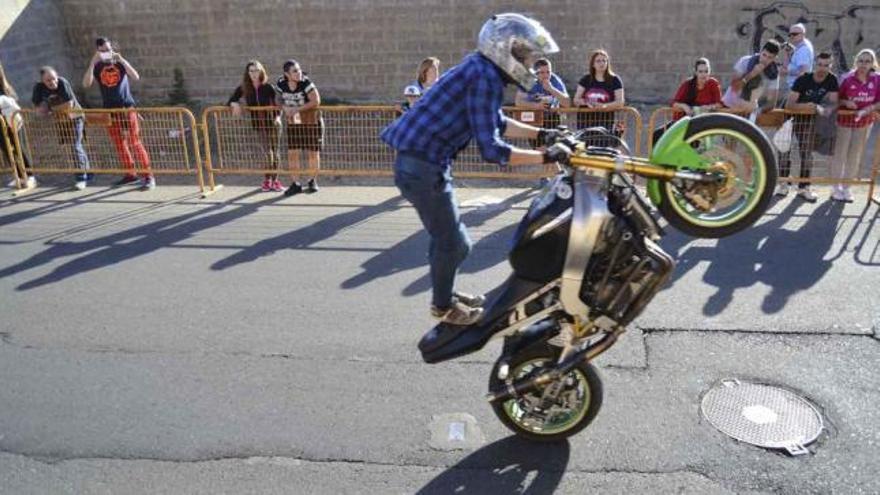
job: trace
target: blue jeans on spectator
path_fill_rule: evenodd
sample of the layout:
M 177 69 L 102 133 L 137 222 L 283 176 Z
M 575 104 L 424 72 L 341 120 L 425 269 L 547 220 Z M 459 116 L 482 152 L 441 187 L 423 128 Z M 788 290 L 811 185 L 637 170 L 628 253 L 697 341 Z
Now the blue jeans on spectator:
M 416 209 L 423 225 L 430 235 L 429 253 L 430 273 L 433 289 L 433 305 L 439 308 L 447 308 L 451 305 L 455 278 L 458 268 L 470 252 L 472 244 L 465 227 L 461 220 L 454 193 L 450 168 L 425 160 L 417 155 L 405 152 L 399 152 L 394 166 L 395 183 L 403 195 Z
M 76 161 L 82 173 L 76 175 L 76 180 L 90 180 L 93 174 L 87 173 L 90 168 L 89 160 L 83 145 L 84 131 L 84 120 L 81 116 L 72 120 L 74 135 L 73 146 L 73 150 Z

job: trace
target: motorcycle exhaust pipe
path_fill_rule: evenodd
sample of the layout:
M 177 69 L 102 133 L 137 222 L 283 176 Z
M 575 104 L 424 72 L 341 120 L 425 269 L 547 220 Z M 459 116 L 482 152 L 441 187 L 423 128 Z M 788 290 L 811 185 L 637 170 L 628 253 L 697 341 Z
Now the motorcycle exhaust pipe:
M 508 383 L 506 387 L 501 390 L 491 391 L 485 398 L 491 403 L 499 401 L 504 401 L 521 396 L 525 393 L 562 378 L 582 360 L 591 360 L 606 350 L 615 343 L 622 330 L 607 334 L 596 343 L 576 352 L 552 369 L 548 371 L 529 379 L 513 383 Z

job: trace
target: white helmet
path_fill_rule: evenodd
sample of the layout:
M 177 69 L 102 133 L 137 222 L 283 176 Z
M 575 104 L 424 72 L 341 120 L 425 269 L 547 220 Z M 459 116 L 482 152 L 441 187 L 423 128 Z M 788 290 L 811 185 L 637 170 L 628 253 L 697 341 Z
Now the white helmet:
M 548 31 L 537 21 L 523 15 L 514 13 L 505 13 L 492 16 L 482 27 L 478 37 L 478 51 L 489 59 L 525 90 L 529 90 L 537 81 L 532 65 L 536 59 L 558 52 L 559 48 Z

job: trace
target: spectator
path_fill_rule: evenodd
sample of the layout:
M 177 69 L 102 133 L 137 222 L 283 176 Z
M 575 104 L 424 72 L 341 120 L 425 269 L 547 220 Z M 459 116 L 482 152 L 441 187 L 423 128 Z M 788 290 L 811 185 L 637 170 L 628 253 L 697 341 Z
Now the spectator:
M 605 50 L 599 49 L 590 54 L 588 72 L 579 81 L 573 102 L 576 107 L 604 110 L 597 112 L 578 112 L 577 117 L 577 128 L 600 126 L 617 135 L 621 135 L 621 130 L 614 127 L 615 113 L 611 110 L 622 108 L 625 104 L 625 99 L 623 83 L 621 78 L 613 72 L 610 57 Z M 601 146 L 613 146 L 617 143 L 616 139 L 609 139 L 598 142 L 590 143 Z
M 133 110 L 136 103 L 131 93 L 130 80 L 137 82 L 141 78 L 133 66 L 119 53 L 114 51 L 110 40 L 100 36 L 96 41 L 96 52 L 91 59 L 82 82 L 84 88 L 90 88 L 97 79 L 105 109 L 126 108 L 130 111 L 112 114 L 109 133 L 124 167 L 128 172 L 118 181 L 117 186 L 137 182 L 133 152 L 143 169 L 140 185 L 142 190 L 153 190 L 156 186 L 156 181 L 151 171 L 150 158 L 145 147 L 140 138 L 140 119 L 137 112 Z
M 88 157 L 83 146 L 84 130 L 84 117 L 79 103 L 69 81 L 57 75 L 55 69 L 49 66 L 45 66 L 40 69 L 40 81 L 34 85 L 32 96 L 32 102 L 39 115 L 46 116 L 51 114 L 54 118 L 56 123 L 56 132 L 62 145 L 71 144 L 73 155 L 81 172 L 75 176 L 75 189 L 82 190 L 86 188 L 88 181 L 92 179 L 92 174 L 88 172 L 90 168 Z
M 552 71 L 552 64 L 547 58 L 541 58 L 535 62 L 534 68 L 538 81 L 527 91 L 520 88 L 516 93 L 515 102 L 517 107 L 531 108 L 539 110 L 556 110 L 561 107 L 566 108 L 572 106 L 564 82 Z M 560 122 L 560 117 L 556 111 L 545 113 L 543 128 L 556 128 Z
M 835 172 L 834 177 L 844 180 L 855 178 L 858 174 L 865 146 L 875 118 L 873 113 L 880 108 L 880 76 L 877 72 L 878 68 L 877 56 L 873 50 L 863 48 L 855 58 L 854 70 L 841 77 L 839 95 L 840 108 L 844 110 L 856 111 L 856 115 L 839 115 L 834 157 Z M 853 198 L 849 185 L 840 183 L 833 186 L 832 199 L 837 201 L 852 202 Z
M 432 87 L 439 77 L 440 65 L 440 60 L 436 57 L 429 57 L 422 60 L 419 66 L 416 80 L 410 84 L 418 87 L 422 95 L 429 89 Z
M 19 143 L 23 142 L 23 137 L 21 132 L 23 123 L 20 115 L 16 114 L 20 109 L 17 102 L 18 98 L 17 94 L 5 75 L 5 71 L 0 64 L 0 113 L 5 120 L 6 137 L 8 141 L 8 148 L 1 135 L 0 142 L 4 142 L 4 151 L 3 156 L 10 161 L 9 165 L 15 176 L 6 186 L 11 187 L 18 187 L 20 180 L 28 189 L 36 187 L 37 183 L 35 178 L 32 174 L 30 160 L 25 149 L 21 149 L 25 170 L 25 178 L 20 175 L 22 171 L 18 170 L 15 159 L 17 152 L 15 137 L 19 136 Z
M 251 60 L 246 65 L 241 83 L 235 90 L 228 100 L 227 105 L 231 106 L 233 114 L 237 117 L 242 115 L 242 102 L 249 107 L 263 107 L 274 106 L 276 102 L 277 89 L 269 82 L 269 76 L 263 65 L 257 60 Z M 279 135 L 276 123 L 277 112 L 263 109 L 259 110 L 251 110 L 249 114 L 251 125 L 258 137 L 258 143 L 269 159 L 267 170 L 277 171 L 279 167 L 278 143 Z M 284 191 L 283 185 L 278 178 L 277 172 L 265 174 L 261 189 L 265 192 L 273 191 L 280 192 Z
M 722 103 L 735 112 L 751 113 L 758 110 L 761 97 L 766 97 L 763 107 L 772 108 L 775 104 L 778 94 L 779 81 L 778 76 L 778 69 L 775 61 L 780 49 L 779 43 L 774 40 L 769 40 L 763 46 L 761 52 L 743 57 L 734 65 L 734 74 L 730 85 L 722 98 Z
M 781 65 L 779 70 L 780 74 L 786 77 L 786 87 L 789 91 L 793 87 L 794 83 L 801 75 L 812 72 L 813 68 L 814 51 L 812 43 L 806 37 L 806 26 L 800 22 L 791 26 L 788 34 L 789 42 L 793 48 L 785 63 Z
M 404 197 L 413 204 L 430 237 L 429 257 L 433 292 L 431 315 L 447 325 L 471 325 L 480 319 L 485 298 L 454 291 L 455 273 L 470 251 L 471 242 L 460 217 L 452 183 L 451 164 L 457 153 L 474 138 L 484 159 L 504 166 L 535 165 L 568 160 L 571 151 L 557 143 L 543 152 L 516 148 L 502 140 L 501 136 L 519 138 L 544 138 L 557 133 L 553 130 L 539 129 L 508 118 L 502 113 L 504 88 L 510 81 L 527 88 L 536 82 L 531 68 L 537 58 L 557 52 L 558 48 L 550 35 L 538 22 L 518 14 L 499 14 L 485 22 L 478 37 L 478 50 L 466 56 L 460 64 L 446 72 L 433 89 L 427 92 L 416 106 L 388 126 L 381 134 L 381 139 L 396 150 L 395 182 Z
M 296 179 L 295 171 L 301 170 L 301 151 L 306 150 L 307 168 L 313 175 L 308 181 L 306 191 L 311 193 L 318 192 L 317 175 L 320 168 L 320 153 L 323 142 L 323 122 L 318 109 L 321 101 L 319 92 L 313 83 L 303 72 L 299 63 L 295 60 L 287 60 L 283 66 L 284 76 L 278 80 L 279 98 L 286 124 L 286 137 L 289 162 L 293 181 L 284 193 L 287 197 L 304 191 L 303 187 Z
M 404 113 L 410 109 L 421 96 L 421 91 L 418 86 L 414 85 L 409 85 L 405 87 L 403 95 L 404 99 L 400 106 L 400 114 Z
M 824 111 L 823 103 L 828 102 L 832 108 L 837 107 L 838 93 L 838 82 L 836 76 L 831 73 L 832 55 L 824 52 L 818 55 L 815 66 L 816 71 L 803 74 L 796 79 L 784 105 L 786 110 L 811 112 L 807 114 L 794 114 L 792 118 L 793 138 L 792 142 L 797 141 L 801 163 L 801 179 L 807 179 L 811 176 L 812 154 L 814 147 L 816 114 L 822 115 Z M 789 177 L 791 164 L 791 151 L 779 154 L 779 181 L 776 191 L 776 195 L 785 196 L 789 193 L 789 184 L 781 179 Z M 798 184 L 798 195 L 805 200 L 812 203 L 817 201 L 817 197 L 811 190 L 809 182 L 804 181 Z
M 698 58 L 694 63 L 694 75 L 681 83 L 673 99 L 671 106 L 677 110 L 673 116 L 674 121 L 685 115 L 692 116 L 703 112 L 715 110 L 721 106 L 721 91 L 719 81 L 711 76 L 711 68 L 709 60 L 705 58 Z

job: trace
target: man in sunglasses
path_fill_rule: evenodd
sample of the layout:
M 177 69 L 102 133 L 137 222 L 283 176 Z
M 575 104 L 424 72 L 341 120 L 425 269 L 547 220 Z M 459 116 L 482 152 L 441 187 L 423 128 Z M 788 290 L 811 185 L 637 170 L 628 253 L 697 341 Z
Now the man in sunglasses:
M 790 26 L 788 35 L 789 43 L 793 46 L 793 50 L 788 59 L 780 68 L 780 73 L 786 77 L 786 87 L 790 90 L 797 78 L 806 73 L 813 72 L 814 49 L 812 43 L 806 37 L 806 30 L 805 25 L 801 23 Z

